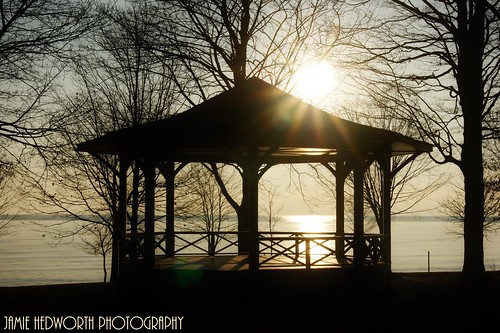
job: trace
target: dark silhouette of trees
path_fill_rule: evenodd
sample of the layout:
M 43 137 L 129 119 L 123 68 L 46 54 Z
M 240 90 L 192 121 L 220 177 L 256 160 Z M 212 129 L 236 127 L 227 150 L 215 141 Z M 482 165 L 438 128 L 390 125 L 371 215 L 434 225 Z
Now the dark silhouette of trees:
M 485 218 L 484 225 L 485 237 L 488 238 L 488 235 L 500 231 L 499 223 L 500 219 L 500 184 L 499 173 L 500 167 L 498 153 L 498 140 L 488 142 L 484 149 L 485 159 L 485 184 L 484 195 L 485 201 L 484 206 Z M 464 210 L 464 195 L 463 184 L 457 181 L 449 185 L 452 189 L 447 197 L 440 203 L 443 211 L 449 217 L 456 223 L 450 230 L 450 233 L 463 236 Z
M 479 279 L 484 276 L 483 227 L 485 219 L 484 177 L 485 157 L 483 147 L 488 140 L 498 139 L 498 109 L 497 102 L 500 96 L 498 84 L 500 64 L 500 50 L 498 46 L 500 27 L 500 19 L 497 2 L 491 1 L 429 1 L 413 2 L 393 0 L 377 4 L 378 8 L 369 7 L 373 4 L 367 1 L 368 12 L 379 13 L 368 20 L 365 32 L 356 40 L 351 42 L 351 46 L 357 46 L 351 57 L 364 72 L 364 86 L 371 96 L 382 96 L 387 102 L 387 108 L 395 111 L 392 116 L 406 121 L 419 132 L 420 137 L 434 144 L 436 152 L 430 156 L 439 164 L 451 163 L 457 166 L 464 178 L 464 252 L 463 277 L 467 279 Z
M 262 204 L 260 205 L 260 209 L 262 213 L 266 218 L 268 229 L 271 234 L 274 230 L 276 223 L 281 220 L 281 215 L 280 215 L 283 205 L 277 205 L 276 199 L 279 198 L 278 187 L 265 183 L 263 185 L 261 181 L 259 190 L 263 194 L 262 199 Z
M 7 234 L 11 231 L 10 223 L 16 215 L 16 211 L 18 210 L 15 206 L 17 202 L 16 197 L 17 192 L 18 192 L 13 184 L 13 179 L 15 175 L 15 171 L 14 166 L 6 157 L 2 156 L 0 159 L 0 217 L 0 236 Z
M 393 156 L 390 161 L 391 184 L 390 189 L 391 215 L 414 214 L 432 210 L 437 207 L 424 208 L 418 204 L 446 183 L 449 177 L 438 173 L 435 169 L 436 164 L 426 156 L 420 155 L 404 155 L 402 156 Z M 362 101 L 358 101 L 351 105 L 345 105 L 341 111 L 345 118 L 355 122 L 400 133 L 409 137 L 418 137 L 418 132 L 404 120 L 392 117 L 390 110 L 386 110 L 385 101 L 379 98 Z M 382 193 L 383 172 L 379 161 L 374 161 L 366 170 L 364 176 L 364 201 L 367 230 L 377 226 L 379 231 L 383 231 L 382 224 Z M 315 203 L 332 205 L 332 200 L 336 195 L 336 180 L 333 176 L 335 165 L 315 165 L 311 165 L 312 173 L 302 171 L 302 175 L 314 181 L 326 192 L 322 199 L 314 198 Z M 344 196 L 346 211 L 351 217 L 354 209 L 354 178 L 352 172 L 346 176 Z
M 155 15 L 158 26 L 157 33 L 152 35 L 150 47 L 157 52 L 159 59 L 177 58 L 176 66 L 181 66 L 182 70 L 174 78 L 179 89 L 191 106 L 250 77 L 256 76 L 276 85 L 285 86 L 289 84 L 293 74 L 305 59 L 306 55 L 320 56 L 326 52 L 314 42 L 327 35 L 332 45 L 337 35 L 332 33 L 335 29 L 329 19 L 335 15 L 337 1 L 328 1 L 322 0 L 308 1 L 298 0 L 292 1 L 276 0 L 272 1 L 252 0 L 210 1 L 175 0 L 159 2 Z
M 390 168 L 391 174 L 391 187 L 390 191 L 391 197 L 391 214 L 396 215 L 412 213 L 418 213 L 422 207 L 416 207 L 419 203 L 446 183 L 448 176 L 434 174 L 435 164 L 426 156 L 409 155 L 411 156 L 395 156 L 391 158 Z M 392 118 L 385 108 L 385 102 L 380 100 L 372 100 L 371 103 L 354 110 L 350 109 L 344 111 L 351 120 L 369 125 L 394 131 L 410 137 L 418 137 L 417 131 L 408 123 L 397 118 Z M 369 215 L 373 215 L 374 219 L 380 230 L 382 230 L 382 169 L 378 163 L 374 163 L 366 170 L 364 178 L 364 196 L 366 209 Z M 347 186 L 353 190 L 354 186 L 353 175 L 348 175 L 347 180 Z M 347 195 L 347 201 L 352 203 L 352 190 Z M 435 208 L 430 206 L 429 210 Z M 369 110 L 368 112 L 360 110 Z
M 107 256 L 112 250 L 112 234 L 109 229 L 105 225 L 99 224 L 90 224 L 83 234 L 80 234 L 80 242 L 76 246 L 81 249 L 86 253 L 90 255 L 100 255 L 102 258 L 103 278 L 103 282 L 107 282 L 108 271 L 107 264 Z
M 230 221 L 231 213 L 231 207 L 222 193 L 222 191 L 212 174 L 203 164 L 197 163 L 191 163 L 183 169 L 181 175 L 186 181 L 183 186 L 176 190 L 176 205 L 180 205 L 188 207 L 180 218 L 186 222 L 179 229 L 184 229 L 189 231 L 206 232 L 207 252 L 211 256 L 215 255 L 218 246 L 224 237 L 219 232 L 235 231 L 236 225 Z M 234 170 L 227 169 L 220 172 L 227 187 L 234 185 L 233 176 Z M 231 188 L 230 193 L 234 197 L 236 189 Z
M 57 148 L 46 156 L 50 166 L 44 179 L 34 181 L 40 192 L 39 200 L 43 203 L 43 208 L 53 213 L 68 215 L 69 219 L 79 221 L 77 228 L 60 236 L 84 235 L 99 230 L 99 234 L 116 236 L 114 225 L 118 215 L 119 159 L 115 156 L 102 155 L 92 156 L 76 151 L 76 145 L 84 140 L 96 137 L 117 129 L 131 127 L 150 121 L 166 117 L 172 112 L 174 101 L 169 70 L 147 51 L 144 39 L 149 33 L 145 7 L 139 5 L 128 8 L 102 7 L 95 14 L 102 18 L 96 30 L 82 46 L 87 52 L 72 54 L 73 86 L 59 102 L 66 118 L 63 126 L 51 140 Z M 128 197 L 129 206 L 128 217 L 131 222 L 131 232 L 140 231 L 143 216 L 144 176 L 140 160 L 130 165 L 128 179 L 135 185 Z M 111 266 L 111 280 L 115 279 L 118 269 L 117 254 L 117 242 L 113 242 Z M 157 182 L 162 180 L 157 174 Z M 108 229 L 105 234 L 102 228 Z
M 485 148 L 485 213 L 486 225 L 492 227 L 496 232 L 498 229 L 498 222 L 500 222 L 500 156 L 498 153 L 500 150 L 500 142 L 498 134 L 494 140 L 489 141 Z
M 52 0 L 44 1 L 37 0 L 19 1 L 10 0 L 0 2 L 0 137 L 7 139 L 11 143 L 19 143 L 23 146 L 43 147 L 43 139 L 57 128 L 59 120 L 54 111 L 50 109 L 53 105 L 49 97 L 56 82 L 63 69 L 62 63 L 66 58 L 73 42 L 88 32 L 94 18 L 91 14 L 92 1 L 68 1 L 64 3 Z
M 90 15 L 93 5 L 91 0 L 83 0 L 62 2 L 50 0 L 34 0 L 20 1 L 9 0 L 0 2 L 0 140 L 1 144 L 0 161 L 0 211 L 4 214 L 12 214 L 20 210 L 16 206 L 21 197 L 16 194 L 21 187 L 24 175 L 33 172 L 30 165 L 32 150 L 42 153 L 51 146 L 47 144 L 47 137 L 52 134 L 59 128 L 61 119 L 54 102 L 54 96 L 63 75 L 66 58 L 76 40 L 90 31 L 94 17 Z M 6 217 L 0 224 L 0 233 L 5 232 L 10 219 Z

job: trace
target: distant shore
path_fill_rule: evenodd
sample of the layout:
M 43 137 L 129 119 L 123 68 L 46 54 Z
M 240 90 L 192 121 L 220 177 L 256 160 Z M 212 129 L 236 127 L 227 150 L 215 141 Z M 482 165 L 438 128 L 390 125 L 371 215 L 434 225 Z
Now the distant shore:
M 184 317 L 183 331 L 192 332 L 210 331 L 233 332 L 236 326 L 238 332 L 344 332 L 477 332 L 484 331 L 493 324 L 498 328 L 497 317 L 500 310 L 500 272 L 487 272 L 489 280 L 483 283 L 469 283 L 459 280 L 460 273 L 454 272 L 430 273 L 392 273 L 388 286 L 352 293 L 341 288 L 333 290 L 310 290 L 304 295 L 293 289 L 280 294 L 249 292 L 243 287 L 230 286 L 227 290 L 207 290 L 207 294 L 202 293 L 188 294 L 167 292 L 160 286 L 123 286 L 107 283 L 88 283 L 0 288 L 0 318 L 4 326 L 4 316 L 64 315 L 69 316 L 148 316 L 159 315 Z

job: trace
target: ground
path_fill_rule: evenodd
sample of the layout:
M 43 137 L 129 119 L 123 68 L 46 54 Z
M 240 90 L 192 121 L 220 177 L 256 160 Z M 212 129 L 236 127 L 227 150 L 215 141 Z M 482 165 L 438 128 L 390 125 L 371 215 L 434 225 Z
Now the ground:
M 149 281 L 147 286 L 136 284 L 119 285 L 98 283 L 0 288 L 0 300 L 1 330 L 5 327 L 5 316 L 143 316 L 183 316 L 182 331 L 190 332 L 474 332 L 497 331 L 499 327 L 498 316 L 500 308 L 500 272 L 489 272 L 489 281 L 478 283 L 469 283 L 461 281 L 458 273 L 392 273 L 387 282 L 357 281 L 345 287 L 335 285 L 335 281 L 319 281 L 303 278 L 300 283 L 290 284 L 282 276 L 270 283 L 255 285 L 246 280 L 232 284 L 214 280 L 202 286 L 194 284 L 178 285 L 174 288 L 168 287 L 161 283 Z M 190 277 L 191 281 L 195 281 L 197 277 Z

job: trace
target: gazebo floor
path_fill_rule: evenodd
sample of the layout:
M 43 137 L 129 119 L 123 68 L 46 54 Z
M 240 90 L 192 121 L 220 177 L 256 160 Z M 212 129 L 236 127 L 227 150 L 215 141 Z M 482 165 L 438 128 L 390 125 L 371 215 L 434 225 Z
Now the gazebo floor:
M 152 286 L 161 286 L 173 293 L 188 293 L 207 292 L 211 290 L 215 293 L 219 293 L 223 290 L 246 289 L 243 293 L 270 294 L 276 295 L 282 292 L 287 295 L 291 293 L 306 293 L 311 290 L 358 290 L 359 286 L 365 284 L 384 284 L 390 276 L 390 265 L 381 264 L 366 266 L 361 270 L 357 269 L 351 264 L 340 264 L 334 259 L 328 259 L 336 263 L 327 265 L 322 262 L 317 262 L 322 265 L 312 265 L 307 268 L 303 261 L 294 263 L 293 258 L 279 258 L 265 262 L 267 258 L 261 254 L 260 259 L 261 266 L 256 270 L 249 270 L 248 255 L 229 255 L 207 256 L 187 255 L 171 257 L 156 256 L 154 266 L 150 269 L 145 269 L 139 262 L 124 264 L 121 278 L 123 283 L 133 285 L 145 283 Z
M 244 255 L 206 256 L 191 256 L 160 257 L 156 257 L 154 269 L 170 269 L 193 270 L 210 270 L 235 271 L 248 270 L 248 256 Z
M 230 255 L 208 256 L 185 255 L 172 257 L 157 256 L 155 262 L 154 269 L 194 270 L 235 271 L 244 271 L 249 270 L 248 255 Z M 306 269 L 306 265 L 303 264 L 303 260 L 299 262 L 286 257 L 275 257 L 271 259 L 261 255 L 260 262 L 266 262 L 258 268 L 259 270 L 280 269 Z M 352 267 L 352 264 L 341 264 L 335 259 L 329 259 L 327 260 L 322 260 L 309 267 L 310 269 L 331 268 Z

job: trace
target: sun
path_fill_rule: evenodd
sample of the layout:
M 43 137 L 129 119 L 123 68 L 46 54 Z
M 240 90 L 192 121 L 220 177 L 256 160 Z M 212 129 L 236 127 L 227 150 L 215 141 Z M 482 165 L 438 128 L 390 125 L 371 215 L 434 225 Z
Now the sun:
M 292 94 L 314 104 L 322 104 L 323 101 L 332 95 L 332 94 L 338 86 L 337 74 L 334 67 L 326 61 L 317 61 L 303 66 L 297 71 L 292 80 Z

